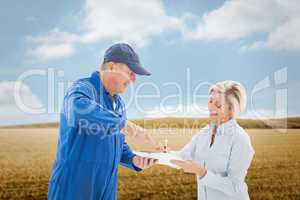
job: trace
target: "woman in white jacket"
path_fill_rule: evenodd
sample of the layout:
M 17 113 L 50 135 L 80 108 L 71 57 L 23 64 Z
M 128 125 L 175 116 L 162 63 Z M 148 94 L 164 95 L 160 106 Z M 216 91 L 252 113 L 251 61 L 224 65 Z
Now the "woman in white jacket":
M 177 165 L 186 172 L 197 174 L 198 190 L 198 200 L 249 200 L 248 188 L 245 182 L 247 171 L 254 155 L 254 151 L 248 134 L 238 124 L 235 119 L 238 113 L 244 109 L 246 102 L 246 93 L 244 87 L 239 83 L 232 81 L 223 81 L 212 86 L 209 91 L 210 96 L 208 104 L 208 108 L 210 113 L 210 125 L 204 128 L 192 138 L 191 142 L 186 145 L 178 154 L 186 161 L 181 161 L 173 160 L 172 163 Z

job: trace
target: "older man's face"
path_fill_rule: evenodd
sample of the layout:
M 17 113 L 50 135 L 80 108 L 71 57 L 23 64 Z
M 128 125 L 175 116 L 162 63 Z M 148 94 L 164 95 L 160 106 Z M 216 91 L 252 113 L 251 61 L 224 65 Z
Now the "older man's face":
M 130 83 L 131 83 L 135 82 L 136 78 L 136 76 L 134 72 L 125 64 L 121 63 L 114 63 L 113 69 L 111 71 L 111 77 L 113 84 L 113 89 L 115 93 L 122 93 L 126 91 Z

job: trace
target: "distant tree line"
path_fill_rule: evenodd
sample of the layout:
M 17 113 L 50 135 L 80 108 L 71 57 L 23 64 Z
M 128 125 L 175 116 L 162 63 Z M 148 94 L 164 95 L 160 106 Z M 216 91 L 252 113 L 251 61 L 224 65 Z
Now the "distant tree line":
M 141 126 L 148 129 L 167 128 L 189 128 L 194 129 L 192 128 L 198 129 L 206 126 L 209 122 L 208 118 L 175 118 L 171 117 L 169 118 L 147 119 L 137 119 L 131 120 Z M 271 128 L 282 128 L 295 129 L 300 128 L 300 117 L 290 117 L 292 118 L 269 119 L 238 119 L 238 123 L 244 128 L 270 129 Z M 56 121 L 52 123 L 48 123 L 34 124 L 24 125 L 4 126 L 0 128 L 57 128 L 60 126 Z

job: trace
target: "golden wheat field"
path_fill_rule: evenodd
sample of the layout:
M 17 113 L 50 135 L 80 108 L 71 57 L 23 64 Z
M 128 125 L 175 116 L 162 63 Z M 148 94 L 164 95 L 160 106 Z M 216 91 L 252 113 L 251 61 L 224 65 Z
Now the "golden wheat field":
M 0 200 L 11 200 L 47 199 L 47 184 L 50 172 L 55 155 L 57 139 L 57 128 L 13 128 L 11 129 L 0 129 Z M 300 129 L 289 129 L 286 134 L 270 129 L 248 129 L 247 131 L 251 137 L 256 153 L 255 157 L 249 170 L 247 178 L 251 199 L 258 200 L 300 200 Z M 124 200 L 143 199 L 156 199 L 160 200 L 169 199 L 196 199 L 196 181 L 194 176 L 180 171 L 163 166 L 156 166 L 141 173 L 136 173 L 120 167 L 119 182 L 118 199 Z M 188 142 L 192 136 L 198 130 L 192 129 L 184 129 L 162 130 L 152 130 L 153 137 L 157 140 L 163 140 L 167 137 L 170 148 L 174 150 L 178 149 Z M 132 147 L 137 150 L 149 150 L 149 146 L 131 144 L 134 142 L 128 140 Z

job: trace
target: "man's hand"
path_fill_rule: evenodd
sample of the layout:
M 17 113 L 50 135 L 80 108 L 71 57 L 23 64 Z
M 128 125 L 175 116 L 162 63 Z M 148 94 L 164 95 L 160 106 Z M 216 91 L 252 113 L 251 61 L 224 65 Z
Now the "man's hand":
M 185 161 L 175 160 L 171 160 L 171 163 L 178 166 L 184 170 L 184 172 L 188 173 L 192 173 L 197 175 L 197 176 L 201 177 L 205 176 L 207 172 L 205 168 L 204 168 L 194 161 L 190 160 Z
M 122 130 L 122 132 L 132 139 L 136 142 L 142 144 L 146 142 L 147 138 L 147 134 L 145 129 L 135 124 L 128 120 L 127 119 L 125 126 Z
M 147 132 L 148 132 L 147 129 L 144 128 L 135 124 L 128 120 L 127 119 L 125 126 L 122 130 L 122 132 L 132 139 L 135 142 L 141 144 L 149 143 L 155 150 L 159 150 L 160 149 L 159 144 L 157 144 Z
M 142 157 L 137 155 L 133 157 L 133 164 L 137 167 L 141 169 L 145 169 L 151 167 L 156 164 L 157 160 L 157 159 Z

